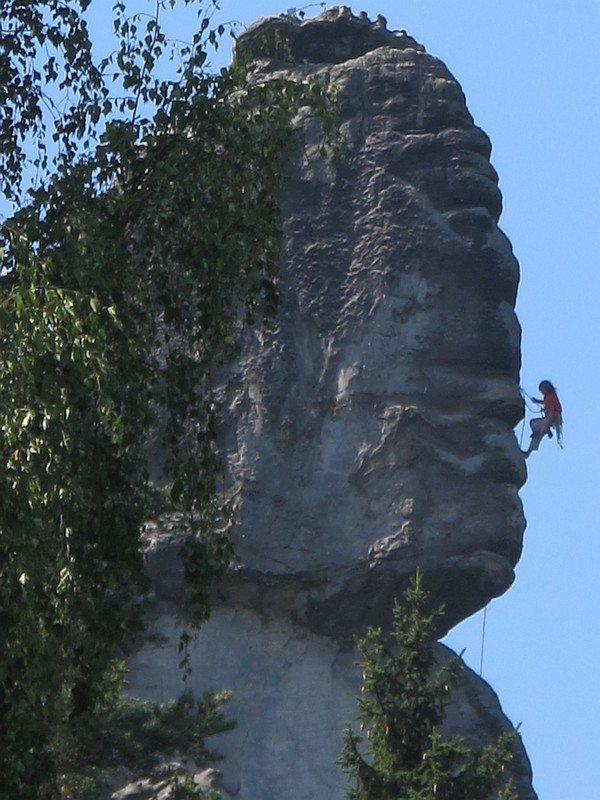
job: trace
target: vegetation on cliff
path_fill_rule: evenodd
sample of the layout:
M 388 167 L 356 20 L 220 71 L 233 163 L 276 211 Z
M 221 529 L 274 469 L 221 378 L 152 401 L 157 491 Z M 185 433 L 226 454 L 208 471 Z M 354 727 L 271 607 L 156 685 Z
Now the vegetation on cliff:
M 56 743 L 74 741 L 104 697 L 105 676 L 123 641 L 140 627 L 138 600 L 146 587 L 139 531 L 160 495 L 148 481 L 148 443 L 158 429 L 169 502 L 186 514 L 190 530 L 185 562 L 196 608 L 205 618 L 212 587 L 227 568 L 231 556 L 228 513 L 216 497 L 220 468 L 215 446 L 216 408 L 211 386 L 211 370 L 236 354 L 234 327 L 276 304 L 275 265 L 280 247 L 280 219 L 275 197 L 284 173 L 284 156 L 294 136 L 291 121 L 299 105 L 310 104 L 319 112 L 328 104 L 320 89 L 299 83 L 274 81 L 249 87 L 241 64 L 216 76 L 209 71 L 207 57 L 224 29 L 211 27 L 209 7 L 199 14 L 198 29 L 187 45 L 171 45 L 160 22 L 175 0 L 156 0 L 154 14 L 130 16 L 124 2 L 114 3 L 114 52 L 98 61 L 86 19 L 91 0 L 7 0 L 0 11 L 0 100 L 0 187 L 12 209 L 0 226 L 0 447 L 3 461 L 0 482 L 0 773 L 4 796 L 41 800 L 70 792 L 59 779 L 67 753 Z

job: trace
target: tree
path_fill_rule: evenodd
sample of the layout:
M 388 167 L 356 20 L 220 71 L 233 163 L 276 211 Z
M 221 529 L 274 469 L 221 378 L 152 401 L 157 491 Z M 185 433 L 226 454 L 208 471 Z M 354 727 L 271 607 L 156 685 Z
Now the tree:
M 404 595 L 404 603 L 394 603 L 392 641 L 388 644 L 380 629 L 369 629 L 365 638 L 357 641 L 361 655 L 362 685 L 359 701 L 359 718 L 362 730 L 366 730 L 367 743 L 348 725 L 345 731 L 343 752 L 339 762 L 353 781 L 347 795 L 350 800 L 487 800 L 495 789 L 499 800 L 517 800 L 510 783 L 501 786 L 504 768 L 511 761 L 515 734 L 504 733 L 492 744 L 473 751 L 462 735 L 445 736 L 442 730 L 450 689 L 457 684 L 462 663 L 457 656 L 445 666 L 436 666 L 434 649 L 436 620 L 444 610 L 427 611 L 427 595 L 423 588 L 421 575 L 418 571 Z M 363 752 L 368 744 L 368 758 Z
M 198 30 L 187 46 L 170 46 L 160 24 L 167 0 L 155 0 L 153 14 L 128 16 L 125 2 L 114 3 L 116 47 L 109 57 L 96 61 L 85 15 L 91 0 L 11 0 L 0 8 L 0 97 L 4 114 L 0 123 L 0 170 L 3 192 L 16 211 L 0 225 L 0 451 L 3 460 L 0 487 L 0 777 L 7 797 L 56 798 L 61 757 L 52 743 L 99 704 L 104 677 L 125 638 L 140 625 L 139 598 L 146 588 L 139 531 L 158 501 L 185 515 L 190 535 L 184 551 L 190 590 L 200 620 L 208 615 L 211 589 L 227 569 L 231 556 L 228 509 L 218 499 L 220 467 L 216 443 L 217 410 L 211 383 L 213 370 L 237 354 L 235 335 L 239 325 L 275 308 L 280 226 L 277 193 L 285 172 L 286 154 L 296 140 L 292 122 L 299 105 L 310 105 L 327 120 L 327 98 L 319 87 L 279 81 L 250 85 L 242 63 L 215 76 L 207 69 L 207 54 L 224 29 L 212 29 L 208 12 L 199 15 Z M 159 485 L 150 481 L 147 443 L 160 431 L 164 475 Z M 179 65 L 175 77 L 160 77 L 164 58 Z

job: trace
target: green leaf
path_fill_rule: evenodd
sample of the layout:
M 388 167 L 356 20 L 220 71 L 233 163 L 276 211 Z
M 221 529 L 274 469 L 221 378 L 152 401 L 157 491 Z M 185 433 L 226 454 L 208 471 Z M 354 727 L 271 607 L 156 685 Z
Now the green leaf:
M 233 336 L 243 307 L 249 323 L 276 308 L 275 280 L 281 242 L 278 197 L 290 148 L 295 142 L 292 122 L 301 104 L 330 108 L 323 92 L 301 85 L 250 86 L 241 67 L 211 75 L 207 66 L 208 41 L 216 43 L 224 28 L 211 29 L 209 12 L 200 17 L 197 30 L 181 32 L 189 41 L 179 55 L 169 47 L 158 15 L 147 22 L 129 15 L 125 2 L 115 2 L 111 56 L 97 55 L 84 12 L 96 7 L 87 1 L 31 0 L 2 6 L 2 26 L 13 24 L 23 35 L 6 38 L 2 64 L 3 113 L 0 120 L 0 186 L 15 212 L 1 227 L 1 260 L 9 269 L 0 282 L 0 411 L 5 469 L 0 475 L 0 605 L 5 646 L 0 664 L 0 703 L 10 736 L 0 736 L 0 771 L 5 795 L 30 800 L 57 797 L 59 774 L 84 781 L 102 753 L 95 747 L 79 748 L 77 740 L 102 703 L 110 655 L 141 627 L 140 602 L 147 585 L 139 533 L 157 505 L 147 481 L 147 448 L 160 418 L 164 474 L 172 489 L 161 501 L 189 531 L 184 554 L 189 599 L 198 624 L 208 616 L 215 586 L 227 571 L 233 554 L 229 534 L 233 513 L 219 495 L 223 472 L 217 448 L 217 409 L 210 375 L 239 352 Z M 121 730 L 112 725 L 109 740 Z

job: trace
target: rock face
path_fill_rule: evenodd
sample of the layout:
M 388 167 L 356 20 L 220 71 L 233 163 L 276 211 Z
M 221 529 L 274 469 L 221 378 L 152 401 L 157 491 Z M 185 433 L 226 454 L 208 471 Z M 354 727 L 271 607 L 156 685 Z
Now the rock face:
M 294 75 L 336 87 L 346 153 L 338 159 L 319 156 L 320 124 L 308 112 L 299 117 L 307 148 L 299 154 L 283 194 L 284 250 L 281 267 L 282 307 L 275 322 L 246 336 L 243 357 L 224 388 L 223 446 L 228 465 L 227 490 L 236 515 L 235 546 L 240 563 L 193 648 L 195 689 L 231 687 L 237 730 L 222 740 L 224 784 L 230 795 L 250 800 L 344 798 L 345 778 L 337 766 L 343 723 L 354 718 L 357 683 L 352 640 L 368 624 L 387 625 L 393 601 L 419 566 L 434 603 L 445 603 L 447 628 L 470 615 L 511 586 L 525 525 L 518 493 L 526 475 L 513 430 L 523 413 L 518 387 L 521 333 L 513 310 L 519 270 L 508 241 L 497 225 L 501 204 L 487 136 L 473 124 L 460 87 L 443 64 L 403 32 L 389 32 L 382 17 L 373 23 L 341 6 L 302 24 L 287 17 L 259 22 L 240 37 L 238 48 L 252 55 L 251 81 Z M 153 627 L 163 643 L 142 648 L 132 660 L 134 690 L 162 700 L 180 691 L 176 648 L 180 627 L 177 540 L 158 530 L 150 539 L 149 562 L 157 590 Z M 467 678 L 455 718 L 470 714 L 470 730 L 506 724 L 496 701 Z M 525 755 L 516 767 L 520 798 L 534 798 Z M 288 42 L 274 58 L 264 55 L 265 42 Z
M 508 588 L 521 548 L 523 517 L 517 493 L 525 472 L 512 430 L 523 413 L 518 387 L 519 329 L 513 310 L 519 269 L 507 240 L 497 226 L 501 203 L 487 137 L 473 124 L 461 90 L 444 65 L 403 34 L 393 34 L 342 9 L 335 9 L 299 27 L 285 20 L 257 24 L 240 39 L 241 48 L 256 49 L 274 27 L 291 38 L 290 50 L 302 68 L 257 58 L 253 79 L 294 74 L 335 86 L 339 95 L 346 156 L 335 163 L 318 158 L 319 126 L 309 116 L 302 120 L 309 150 L 302 154 L 284 194 L 285 246 L 281 278 L 283 306 L 276 322 L 245 343 L 246 354 L 229 386 L 228 448 L 232 496 L 238 522 L 237 551 L 242 563 L 239 580 L 252 586 L 259 574 L 265 612 L 286 603 L 315 632 L 336 636 L 358 620 L 377 621 L 404 578 L 419 564 L 448 608 L 448 626 L 471 613 Z

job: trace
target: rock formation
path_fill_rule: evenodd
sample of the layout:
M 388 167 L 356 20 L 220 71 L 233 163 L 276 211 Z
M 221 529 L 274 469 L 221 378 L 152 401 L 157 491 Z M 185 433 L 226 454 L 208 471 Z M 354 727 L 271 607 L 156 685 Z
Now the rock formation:
M 513 310 L 519 270 L 508 241 L 497 225 L 501 204 L 487 136 L 473 124 L 460 87 L 444 65 L 403 32 L 389 32 L 382 17 L 373 22 L 340 6 L 302 24 L 286 16 L 257 23 L 241 36 L 237 47 L 252 58 L 250 80 L 295 76 L 336 87 L 345 152 L 340 158 L 320 157 L 320 123 L 306 111 L 298 120 L 306 145 L 294 164 L 283 195 L 284 241 L 280 283 L 283 304 L 275 321 L 246 335 L 242 356 L 223 389 L 223 447 L 228 467 L 227 490 L 235 512 L 235 547 L 239 563 L 193 649 L 192 688 L 230 688 L 235 692 L 230 711 L 238 728 L 222 740 L 224 785 L 229 795 L 250 800 L 344 798 L 345 778 L 337 766 L 343 723 L 354 718 L 358 683 L 351 641 L 368 624 L 387 625 L 393 601 L 419 566 L 434 603 L 445 602 L 447 628 L 470 615 L 511 586 L 525 525 L 518 493 L 526 475 L 513 430 L 523 413 L 519 392 L 520 330 Z M 149 564 L 156 588 L 151 631 L 162 638 L 142 648 L 132 660 L 134 691 L 163 700 L 180 692 L 176 647 L 182 623 L 177 535 L 157 529 L 149 538 Z M 465 678 L 452 721 L 482 740 L 506 722 L 489 690 L 472 675 Z M 534 798 L 525 754 L 515 768 L 520 798 Z

